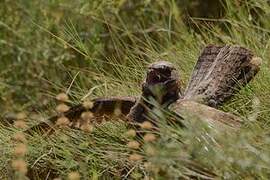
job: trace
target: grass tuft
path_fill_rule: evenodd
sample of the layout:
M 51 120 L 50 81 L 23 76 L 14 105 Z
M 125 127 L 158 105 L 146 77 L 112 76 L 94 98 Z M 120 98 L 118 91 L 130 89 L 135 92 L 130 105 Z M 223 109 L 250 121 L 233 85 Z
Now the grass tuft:
M 270 140 L 269 136 L 270 96 L 270 6 L 267 0 L 225 0 L 219 1 L 211 0 L 203 1 L 197 0 L 193 2 L 172 0 L 146 1 L 87 0 L 75 1 L 11 1 L 5 0 L 0 2 L 0 110 L 0 179 L 20 178 L 39 179 L 67 178 L 72 179 L 152 179 L 181 179 L 190 177 L 232 179 L 270 179 Z M 252 50 L 254 54 L 262 59 L 261 70 L 254 80 L 220 109 L 241 116 L 245 123 L 239 131 L 230 132 L 224 131 L 220 132 L 192 117 L 184 122 L 185 129 L 173 123 L 166 123 L 162 112 L 156 112 L 161 116 L 157 118 L 159 131 L 155 131 L 151 121 L 140 124 L 143 129 L 144 136 L 137 137 L 138 132 L 116 117 L 100 124 L 80 127 L 84 131 L 68 128 L 59 128 L 51 135 L 36 133 L 29 135 L 22 133 L 20 129 L 35 124 L 55 114 L 55 106 L 59 116 L 59 124 L 69 124 L 69 120 L 63 118 L 63 114 L 69 107 L 63 103 L 76 104 L 82 101 L 88 109 L 94 104 L 86 99 L 107 96 L 139 95 L 141 90 L 140 84 L 145 74 L 145 69 L 149 63 L 163 59 L 175 64 L 180 73 L 183 87 L 187 85 L 191 72 L 201 50 L 206 44 L 238 44 Z M 84 120 L 89 121 L 91 114 L 84 114 Z M 214 4 L 214 8 L 208 7 L 205 11 L 205 4 Z M 21 112 L 15 121 L 17 112 Z M 116 115 L 122 112 L 116 111 Z M 56 102 L 55 97 L 61 104 Z

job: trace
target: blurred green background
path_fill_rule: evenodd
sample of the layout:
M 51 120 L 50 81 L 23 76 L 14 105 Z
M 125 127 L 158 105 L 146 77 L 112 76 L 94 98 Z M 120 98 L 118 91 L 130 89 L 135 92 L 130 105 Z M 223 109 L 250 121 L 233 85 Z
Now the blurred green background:
M 142 69 L 136 66 L 141 67 L 158 56 L 164 57 L 164 49 L 173 48 L 177 50 L 177 46 L 185 46 L 200 31 L 198 25 L 190 17 L 218 18 L 224 16 L 224 2 L 213 0 L 202 1 L 198 0 L 193 1 L 173 0 L 167 1 L 109 0 L 97 0 L 89 1 L 85 0 L 73 1 L 65 0 L 33 1 L 15 0 L 17 1 L 0 0 L 0 19 L 0 90 L 0 106 L 3 111 L 9 111 L 13 109 L 30 108 L 33 104 L 42 106 L 42 103 L 46 104 L 48 99 L 47 95 L 55 91 L 60 92 L 59 88 L 67 88 L 78 71 L 90 70 L 90 76 L 106 76 L 119 78 L 120 75 L 114 69 L 118 65 L 134 69 L 126 76 L 140 82 Z M 87 84 L 81 82 L 78 86 L 85 90 L 90 84 L 87 76 L 82 72 L 78 77 Z M 130 86 L 135 86 L 132 82 Z

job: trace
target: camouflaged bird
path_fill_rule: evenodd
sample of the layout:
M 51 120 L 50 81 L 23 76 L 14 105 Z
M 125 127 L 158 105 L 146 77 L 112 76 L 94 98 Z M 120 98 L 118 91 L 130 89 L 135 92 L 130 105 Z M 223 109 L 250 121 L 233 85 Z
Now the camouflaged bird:
M 198 120 L 205 121 L 217 127 L 229 127 L 236 128 L 241 125 L 241 119 L 235 115 L 221 111 L 216 108 L 224 103 L 228 100 L 250 81 L 256 75 L 260 68 L 261 59 L 257 57 L 248 49 L 238 46 L 227 45 L 223 46 L 209 45 L 202 52 L 194 68 L 186 90 L 182 93 L 181 80 L 179 74 L 173 64 L 165 61 L 160 61 L 149 65 L 147 70 L 146 77 L 142 84 L 142 93 L 140 97 L 113 97 L 92 99 L 93 107 L 89 109 L 93 114 L 96 119 L 113 116 L 116 108 L 119 109 L 122 118 L 126 119 L 130 122 L 140 123 L 150 119 L 154 121 L 151 117 L 152 110 L 156 107 L 167 110 L 174 113 L 178 117 L 184 119 L 194 115 Z M 81 114 L 87 110 L 82 104 L 73 107 L 68 111 L 64 115 L 71 120 L 71 127 L 74 127 L 75 122 L 81 117 Z M 33 127 L 28 131 L 46 130 L 53 126 L 57 119 L 57 115 Z

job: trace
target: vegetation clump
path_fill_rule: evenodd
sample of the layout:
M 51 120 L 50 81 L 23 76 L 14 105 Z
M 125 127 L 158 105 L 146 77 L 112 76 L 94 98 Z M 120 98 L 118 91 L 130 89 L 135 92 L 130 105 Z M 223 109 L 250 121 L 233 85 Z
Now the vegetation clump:
M 206 1 L 195 0 L 191 2 L 179 0 L 142 1 L 138 0 L 124 1 L 109 0 L 77 1 L 13 1 L 5 0 L 0 2 L 0 127 L 0 179 L 90 179 L 143 179 L 187 179 L 191 177 L 202 179 L 245 179 L 249 178 L 269 179 L 270 155 L 269 123 L 270 109 L 270 45 L 270 6 L 267 0 L 224 0 L 220 1 L 206 0 L 212 5 L 206 8 Z M 157 119 L 158 128 L 148 120 L 139 125 L 140 129 L 135 129 L 120 119 L 121 109 L 116 109 L 112 119 L 95 124 L 93 114 L 88 111 L 82 114 L 80 123 L 73 125 L 71 120 L 64 115 L 75 103 L 82 102 L 85 109 L 92 109 L 93 102 L 87 100 L 99 97 L 140 95 L 140 84 L 145 74 L 145 67 L 156 60 L 164 59 L 176 65 L 184 85 L 188 82 L 193 67 L 201 50 L 208 44 L 237 44 L 252 50 L 256 56 L 263 58 L 252 61 L 255 65 L 261 64 L 261 70 L 253 81 L 228 102 L 220 107 L 221 111 L 229 112 L 243 118 L 241 129 L 234 131 L 218 131 L 207 123 L 198 121 L 193 117 L 184 122 L 185 129 L 173 122 L 164 122 L 162 111 Z M 53 127 L 56 133 L 46 133 L 38 132 L 27 134 L 23 131 L 56 114 L 58 115 L 57 128 Z M 70 124 L 78 128 L 69 128 Z

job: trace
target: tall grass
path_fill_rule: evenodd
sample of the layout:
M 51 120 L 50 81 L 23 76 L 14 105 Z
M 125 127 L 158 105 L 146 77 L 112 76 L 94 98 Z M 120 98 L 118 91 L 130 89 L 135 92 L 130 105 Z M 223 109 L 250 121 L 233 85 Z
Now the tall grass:
M 155 133 L 157 140 L 149 143 L 143 143 L 144 139 L 135 139 L 142 144 L 139 149 L 131 149 L 126 146 L 133 139 L 124 134 L 130 128 L 124 123 L 115 119 L 97 126 L 91 134 L 72 129 L 60 130 L 50 137 L 37 134 L 26 136 L 28 149 L 25 159 L 28 165 L 28 175 L 30 179 L 51 179 L 57 177 L 67 178 L 70 172 L 78 172 L 83 179 L 112 179 L 130 178 L 139 179 L 144 178 L 165 179 L 186 178 L 190 176 L 202 176 L 202 172 L 207 172 L 208 177 L 218 177 L 226 179 L 244 179 L 249 178 L 268 179 L 270 175 L 269 127 L 270 95 L 269 50 L 270 38 L 270 4 L 264 0 L 226 0 L 221 2 L 218 11 L 205 16 L 195 7 L 203 7 L 195 3 L 205 3 L 205 1 L 196 1 L 192 3 L 174 0 L 168 1 L 115 1 L 111 0 L 79 1 L 6 1 L 0 1 L 0 105 L 2 119 L 9 114 L 24 111 L 28 113 L 28 125 L 36 124 L 41 119 L 53 115 L 55 103 L 54 96 L 60 92 L 67 92 L 74 103 L 80 102 L 86 96 L 90 98 L 105 96 L 140 95 L 140 83 L 144 77 L 147 64 L 157 60 L 164 59 L 174 63 L 181 74 L 181 78 L 186 85 L 195 62 L 202 48 L 208 44 L 239 44 L 252 50 L 255 54 L 263 59 L 261 70 L 254 80 L 221 109 L 241 116 L 245 121 L 241 130 L 233 133 L 215 131 L 203 123 L 199 123 L 194 119 L 186 120 L 186 129 L 166 124 L 160 117 L 160 130 Z M 0 179 L 11 179 L 15 176 L 11 166 L 14 146 L 10 142 L 17 129 L 3 124 L 0 128 Z M 129 159 L 131 153 L 140 154 L 144 161 L 133 161 Z

